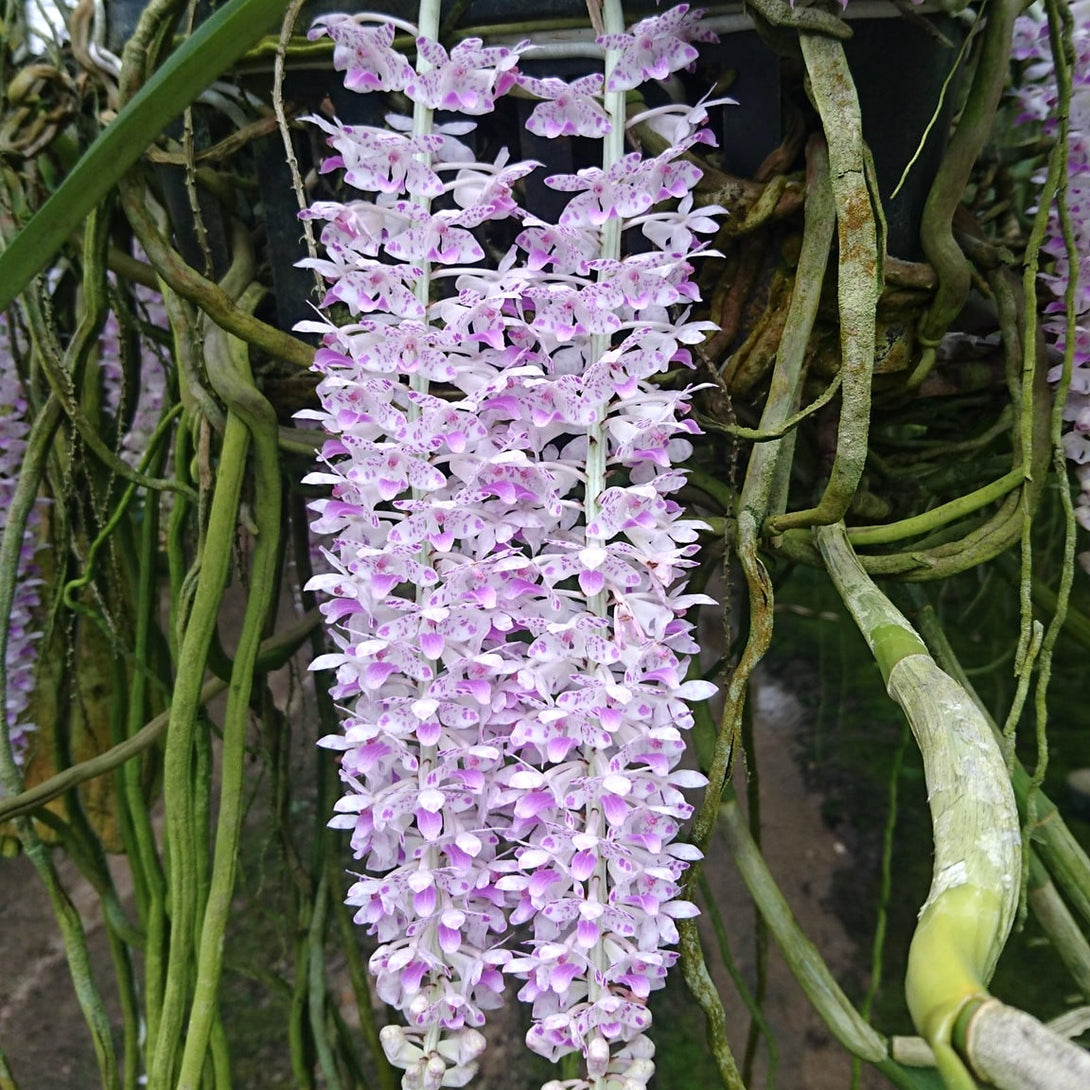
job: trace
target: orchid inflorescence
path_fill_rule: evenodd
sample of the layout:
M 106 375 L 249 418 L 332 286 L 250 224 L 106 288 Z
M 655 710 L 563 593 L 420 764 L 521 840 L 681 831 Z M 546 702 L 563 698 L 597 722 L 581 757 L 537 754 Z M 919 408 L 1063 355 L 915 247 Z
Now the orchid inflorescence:
M 447 51 L 432 39 L 422 11 L 415 70 L 393 47 L 394 26 L 380 16 L 325 16 L 310 33 L 329 36 L 349 89 L 401 93 L 414 103 L 413 119 L 391 116 L 385 129 L 314 117 L 335 153 L 320 169 L 340 170 L 361 199 L 317 202 L 303 215 L 321 221 L 324 256 L 305 260 L 328 281 L 323 317 L 300 327 L 321 335 L 318 418 L 329 435 L 310 483 L 328 487 L 312 529 L 331 538 L 327 572 L 313 578 L 337 650 L 312 665 L 337 671 L 331 693 L 344 709 L 343 731 L 320 742 L 340 752 L 344 786 L 332 825 L 351 830 L 354 853 L 366 866 L 347 898 L 380 944 L 370 963 L 380 998 L 403 1011 L 408 1025 L 384 1027 L 382 1045 L 409 1088 L 464 1085 L 476 1071 L 486 1011 L 499 1007 L 508 977 L 521 981 L 519 998 L 533 1006 L 528 1046 L 550 1059 L 581 1052 L 588 1077 L 564 1085 L 640 1088 L 653 1072 L 647 999 L 676 959 L 676 919 L 696 914 L 678 882 L 699 851 L 676 839 L 692 809 L 681 789 L 704 785 L 702 774 L 678 768 L 692 716 L 684 701 L 710 696 L 712 684 L 685 678 L 696 646 L 685 613 L 708 598 L 683 591 L 702 523 L 686 518 L 674 498 L 694 432 L 686 389 L 657 385 L 653 377 L 685 366 L 710 324 L 691 319 L 693 258 L 706 252 L 718 209 L 695 209 L 691 189 L 701 173 L 684 152 L 710 137 L 705 106 L 672 105 L 625 118 L 625 90 L 693 64 L 696 42 L 713 39 L 685 4 L 624 31 L 619 2 L 605 8 L 604 71 L 566 82 L 521 74 L 517 65 L 528 44 L 492 47 L 470 38 Z M 483 117 L 514 86 L 540 100 L 526 125 L 533 133 L 604 138 L 603 165 L 545 179 L 552 189 L 572 195 L 555 224 L 520 207 L 516 185 L 541 164 L 511 161 L 507 151 L 482 164 L 462 139 L 471 123 L 434 124 L 433 109 Z M 653 158 L 625 149 L 625 130 L 642 120 L 669 134 L 673 144 Z M 484 223 L 492 240 L 509 224 L 514 242 L 490 264 L 475 229 Z M 622 240 L 641 239 L 640 252 L 623 256 Z
M 38 654 L 36 644 L 40 634 L 35 628 L 35 614 L 38 606 L 41 581 L 35 559 L 38 538 L 37 525 L 39 510 L 37 506 L 31 511 L 19 554 L 19 573 L 11 610 L 5 652 L 7 682 L 4 732 L 15 764 L 20 767 L 25 761 L 30 738 L 36 726 L 28 718 Z M 29 431 L 28 408 L 16 360 L 19 348 L 15 331 L 4 314 L 0 313 L 0 417 L 3 423 L 3 438 L 0 444 L 0 511 L 4 519 L 11 508 L 26 450 Z
M 1051 263 L 1040 278 L 1054 298 L 1045 308 L 1044 332 L 1061 353 L 1067 344 L 1067 307 L 1064 299 L 1070 282 L 1075 281 L 1075 329 L 1070 386 L 1063 417 L 1071 423 L 1063 438 L 1066 455 L 1074 463 L 1081 490 L 1075 509 L 1080 524 L 1090 531 L 1090 5 L 1085 0 L 1072 5 L 1074 58 L 1069 120 L 1066 197 L 1079 263 L 1072 268 L 1057 206 L 1051 209 L 1048 231 L 1042 248 Z M 1018 93 L 1024 121 L 1039 124 L 1043 133 L 1054 138 L 1059 130 L 1059 96 L 1047 22 L 1025 14 L 1017 20 L 1013 56 L 1027 65 Z M 1050 381 L 1058 382 L 1062 369 L 1058 365 L 1049 374 Z M 1090 554 L 1082 554 L 1083 565 L 1090 570 Z
M 7 681 L 6 732 L 15 765 L 25 765 L 36 726 L 29 717 L 40 650 L 37 645 L 41 634 L 37 626 L 42 581 L 35 558 L 41 545 L 40 514 L 47 500 L 41 496 L 30 512 L 20 552 L 18 574 L 5 655 Z M 114 310 L 105 316 L 98 347 L 105 407 L 118 422 L 118 453 L 131 465 L 136 466 L 146 450 L 162 409 L 167 379 L 163 360 L 148 337 L 138 337 L 140 380 L 131 396 L 134 403 L 126 410 L 127 382 L 123 365 L 122 327 Z M 17 358 L 25 349 L 5 315 L 0 312 L 0 406 L 3 410 L 4 441 L 0 450 L 0 519 L 10 511 L 26 451 L 30 428 L 28 407 Z M 167 324 L 161 295 L 150 288 L 136 284 L 134 295 L 142 315 L 161 328 Z

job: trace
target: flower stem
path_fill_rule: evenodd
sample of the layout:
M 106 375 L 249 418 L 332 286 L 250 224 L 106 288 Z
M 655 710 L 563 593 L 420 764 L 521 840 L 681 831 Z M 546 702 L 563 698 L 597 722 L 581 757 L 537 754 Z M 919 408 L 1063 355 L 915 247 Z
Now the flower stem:
M 228 429 L 245 432 L 253 451 L 254 513 L 257 527 L 252 563 L 250 589 L 230 680 L 223 732 L 221 802 L 217 821 L 210 889 L 201 926 L 194 994 L 178 1081 L 178 1089 L 198 1086 L 201 1080 L 210 1035 L 216 1020 L 223 951 L 223 940 L 233 894 L 245 797 L 243 786 L 250 697 L 261 636 L 275 599 L 279 554 L 277 529 L 280 523 L 281 501 L 275 413 L 270 403 L 254 388 L 248 360 L 248 345 L 227 339 L 223 352 L 208 354 L 210 380 L 228 407 Z M 261 291 L 248 288 L 240 302 L 248 312 L 256 302 Z
M 599 498 L 605 487 L 606 461 L 606 441 L 602 422 L 598 421 L 588 428 L 587 437 L 585 512 L 588 525 L 597 517 Z M 603 105 L 612 125 L 603 142 L 603 171 L 607 171 L 623 157 L 625 126 L 625 93 L 621 91 L 606 91 Z M 599 256 L 607 262 L 620 259 L 622 222 L 618 216 L 611 216 L 603 224 L 600 237 Z M 622 0 L 606 0 L 603 13 L 605 34 L 623 33 L 625 26 Z M 595 333 L 591 338 L 591 360 L 595 363 L 609 347 L 609 335 Z M 592 611 L 601 617 L 606 613 L 605 594 L 599 593 L 591 597 L 589 604 Z M 606 87 L 618 59 L 618 50 L 611 49 L 606 51 L 605 64 Z M 600 280 L 610 274 L 603 270 L 598 273 Z M 602 544 L 590 540 L 588 535 L 588 544 Z
M 419 36 L 434 40 L 438 40 L 440 17 L 440 0 L 421 0 L 419 8 Z M 434 111 L 421 101 L 414 101 L 412 136 L 416 138 L 431 134 L 434 122 Z M 426 311 L 429 302 L 431 273 L 430 262 L 424 257 L 421 262 L 421 274 L 415 285 L 415 295 Z M 425 393 L 429 381 L 418 373 L 411 376 L 410 382 L 413 389 Z M 416 66 L 419 73 L 426 73 L 433 65 L 419 52 Z M 431 199 L 421 195 L 418 199 L 425 211 L 430 211 Z M 422 151 L 417 157 L 426 162 L 431 157 Z
M 605 489 L 607 441 L 603 420 L 600 418 L 588 427 L 584 510 L 588 528 L 599 515 L 599 497 Z M 625 124 L 625 95 L 623 91 L 606 91 L 603 106 L 610 120 L 610 129 L 603 142 L 603 171 L 607 172 L 623 155 Z M 609 962 L 604 942 L 600 937 L 588 953 L 593 969 L 588 978 L 588 998 L 595 1004 L 605 990 L 604 974 Z M 599 255 L 606 262 L 620 260 L 622 219 L 615 215 L 606 219 L 601 229 Z M 605 0 L 603 16 L 605 34 L 623 33 L 625 26 L 622 0 Z M 590 896 L 605 902 L 608 896 L 608 873 L 605 859 L 600 856 L 587 887 Z M 591 747 L 583 746 L 583 752 L 591 778 L 603 776 L 608 770 L 604 756 Z M 590 364 L 595 364 L 609 347 L 610 339 L 607 334 L 593 334 L 590 345 Z M 604 826 L 600 802 L 596 799 L 587 806 L 587 829 L 596 831 Z M 606 592 L 602 589 L 588 598 L 588 607 L 595 616 L 606 617 L 608 610 Z M 609 49 L 605 59 L 605 79 L 607 87 L 618 58 L 616 49 Z M 605 1076 L 595 1075 L 592 1083 L 594 1090 L 601 1090 L 605 1085 Z M 587 546 L 603 544 L 587 532 Z M 609 275 L 604 268 L 598 274 L 599 281 Z

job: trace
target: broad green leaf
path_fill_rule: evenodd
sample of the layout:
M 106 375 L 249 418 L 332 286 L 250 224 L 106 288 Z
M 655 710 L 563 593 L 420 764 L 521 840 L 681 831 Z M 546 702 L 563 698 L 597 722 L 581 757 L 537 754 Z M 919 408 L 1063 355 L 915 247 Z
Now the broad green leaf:
M 180 45 L 102 132 L 50 198 L 0 254 L 0 310 L 5 309 L 26 286 L 52 260 L 75 229 L 174 118 L 192 102 L 282 16 L 288 0 L 230 0 Z

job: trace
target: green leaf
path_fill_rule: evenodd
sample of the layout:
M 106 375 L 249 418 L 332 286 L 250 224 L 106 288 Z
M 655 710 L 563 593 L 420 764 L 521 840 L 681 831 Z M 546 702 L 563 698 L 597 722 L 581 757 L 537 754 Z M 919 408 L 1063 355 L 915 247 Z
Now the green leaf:
M 173 120 L 275 23 L 287 5 L 287 0 L 229 0 L 180 45 L 102 132 L 50 198 L 0 254 L 0 311 L 6 308 L 34 277 L 48 265 L 80 223 Z

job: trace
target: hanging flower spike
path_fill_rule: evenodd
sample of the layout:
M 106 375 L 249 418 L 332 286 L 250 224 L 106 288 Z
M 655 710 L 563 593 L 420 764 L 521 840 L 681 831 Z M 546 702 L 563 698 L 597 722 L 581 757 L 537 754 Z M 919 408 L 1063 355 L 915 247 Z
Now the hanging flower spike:
M 34 630 L 34 616 L 39 604 L 39 589 L 41 585 L 34 559 L 37 546 L 36 528 L 39 513 L 36 506 L 31 512 L 19 556 L 19 572 L 10 615 L 5 659 L 7 682 L 6 705 L 4 709 L 4 737 L 17 767 L 24 763 L 35 725 L 26 718 L 34 686 L 34 677 L 38 654 L 36 643 L 40 633 Z M 11 508 L 25 451 L 29 425 L 26 419 L 27 406 L 16 366 L 14 333 L 9 327 L 6 315 L 0 313 L 0 463 L 0 509 L 5 515 Z
M 331 824 L 351 828 L 354 851 L 380 879 L 362 876 L 348 895 L 360 923 L 372 928 L 382 943 L 370 962 L 380 996 L 403 1009 L 409 1028 L 386 1027 L 382 1044 L 409 1088 L 464 1085 L 472 1076 L 484 1041 L 476 1030 L 504 987 L 500 968 L 510 955 L 496 944 L 509 925 L 490 874 L 501 841 L 492 829 L 494 768 L 505 758 L 491 721 L 520 691 L 514 669 L 492 650 L 506 640 L 503 628 L 538 623 L 517 572 L 527 561 L 498 553 L 497 544 L 511 534 L 500 513 L 543 490 L 535 479 L 520 492 L 493 434 L 470 408 L 426 394 L 428 379 L 477 387 L 509 359 L 502 335 L 468 340 L 431 323 L 424 284 L 433 261 L 464 263 L 483 256 L 466 227 L 515 210 L 509 194 L 518 169 L 476 165 L 452 136 L 434 133 L 426 120 L 412 134 L 318 123 L 332 136 L 342 166 L 381 202 L 355 201 L 347 211 L 328 204 L 309 213 L 327 219 L 325 257 L 311 263 L 331 282 L 327 299 L 375 315 L 341 331 L 314 321 L 325 337 L 315 365 L 322 373 L 320 418 L 330 435 L 322 454 L 327 467 L 307 480 L 332 487 L 332 499 L 319 503 L 316 530 L 338 534 L 330 554 L 331 571 L 312 584 L 333 596 L 324 609 L 338 650 L 312 664 L 338 672 L 333 696 L 352 707 L 343 738 L 323 738 L 323 744 L 340 750 L 346 793 Z M 466 42 L 450 56 L 425 39 L 420 56 L 438 67 L 407 82 L 406 92 L 432 105 L 483 113 L 514 78 L 515 50 L 482 50 Z M 426 200 L 443 190 L 434 172 L 446 163 L 457 169 L 462 210 L 431 213 Z M 488 567 L 466 583 L 478 555 L 489 558 Z M 379 262 L 380 247 L 395 263 Z
M 564 229 L 598 239 L 599 253 L 579 264 L 581 276 L 552 277 L 525 292 L 535 303 L 526 320 L 541 352 L 581 358 L 580 392 L 591 412 L 587 420 L 568 416 L 562 457 L 586 460 L 582 521 L 549 542 L 537 561 L 543 576 L 558 589 L 574 575 L 583 600 L 570 591 L 572 615 L 549 624 L 527 651 L 548 684 L 548 702 L 517 725 L 512 737 L 522 761 L 509 779 L 519 842 L 511 872 L 496 885 L 520 898 L 511 922 L 534 921 L 529 953 L 512 958 L 503 969 L 525 980 L 519 997 L 533 1004 L 534 1022 L 527 1045 L 553 1060 L 575 1049 L 583 1054 L 590 1081 L 574 1086 L 643 1085 L 652 1071 L 646 998 L 676 959 L 674 918 L 695 913 L 693 905 L 678 901 L 682 871 L 698 853 L 670 843 L 692 810 L 677 787 L 702 785 L 703 776 L 671 772 L 684 747 L 678 729 L 692 722 L 680 696 L 702 699 L 714 688 L 702 682 L 683 687 L 684 657 L 697 650 L 682 614 L 689 604 L 672 579 L 695 534 L 668 496 L 682 482 L 665 453 L 677 431 L 690 431 L 672 418 L 678 404 L 667 404 L 624 372 L 622 360 L 649 374 L 637 345 L 629 356 L 610 353 L 608 332 L 640 319 L 666 320 L 668 301 L 694 297 L 687 251 L 675 259 L 621 258 L 615 247 L 627 222 L 667 195 L 686 197 L 699 172 L 673 168 L 681 149 L 673 148 L 656 161 L 623 154 L 614 143 L 601 167 L 546 179 L 551 188 L 576 193 L 560 217 Z M 546 229 L 526 231 L 519 241 L 544 268 L 555 251 L 534 247 L 552 239 Z M 638 461 L 638 483 L 609 485 L 607 476 Z M 616 93 L 607 104 L 612 128 L 623 125 L 623 100 Z M 627 425 L 614 424 L 622 395 L 631 401 Z M 676 339 L 658 361 L 686 355 Z M 599 39 L 614 48 L 627 47 L 631 35 Z M 599 695 L 588 716 L 584 702 L 591 692 Z M 689 448 L 679 439 L 674 453 L 684 456 Z M 612 321 L 587 316 L 607 309 Z
M 327 254 L 311 263 L 331 282 L 327 296 L 366 316 L 343 328 L 311 321 L 324 340 L 315 360 L 326 440 L 322 469 L 306 479 L 332 491 L 316 505 L 315 532 L 331 533 L 330 572 L 317 578 L 335 649 L 312 666 L 337 671 L 332 693 L 345 709 L 344 733 L 321 741 L 339 752 L 345 793 L 330 824 L 347 829 L 364 868 L 348 898 L 380 944 L 370 963 L 379 996 L 401 1009 L 408 1025 L 383 1030 L 383 1046 L 409 1088 L 463 1085 L 472 1077 L 483 1042 L 478 1030 L 512 976 L 534 1011 L 529 1047 L 551 1057 L 578 1050 L 596 1089 L 644 1086 L 653 1070 L 647 1001 L 676 959 L 676 920 L 696 911 L 680 897 L 680 878 L 698 853 L 675 840 L 692 810 L 682 791 L 704 783 L 700 774 L 677 770 L 692 717 L 685 703 L 712 693 L 709 683 L 682 681 L 696 646 L 685 614 L 704 597 L 684 594 L 678 580 L 692 564 L 698 527 L 671 497 L 685 479 L 673 466 L 690 451 L 686 393 L 659 389 L 647 380 L 668 367 L 691 365 L 688 349 L 704 332 L 679 306 L 698 298 L 690 275 L 712 218 L 690 213 L 696 172 L 679 158 L 701 124 L 655 160 L 623 155 L 623 93 L 604 95 L 612 148 L 596 170 L 552 181 L 573 194 L 562 226 L 532 219 L 518 205 L 513 185 L 532 165 L 452 159 L 419 112 L 447 103 L 478 114 L 517 76 L 511 56 L 470 42 L 447 53 L 422 35 L 420 72 L 405 89 L 415 99 L 421 168 L 444 178 L 458 208 L 438 210 L 407 192 L 408 174 L 388 170 L 381 140 L 364 130 L 326 128 L 358 179 L 373 178 L 372 197 L 310 212 L 326 221 Z M 494 217 L 524 224 L 515 245 L 490 268 L 463 266 L 477 254 L 472 227 Z M 621 233 L 661 219 L 672 252 L 621 258 Z M 456 294 L 432 301 L 425 286 L 441 275 L 453 279 Z M 484 84 L 454 71 L 469 60 L 494 68 Z M 601 91 L 601 77 L 581 81 L 576 97 Z M 680 197 L 679 212 L 655 212 L 654 201 Z M 428 391 L 432 377 L 445 383 L 442 398 Z

